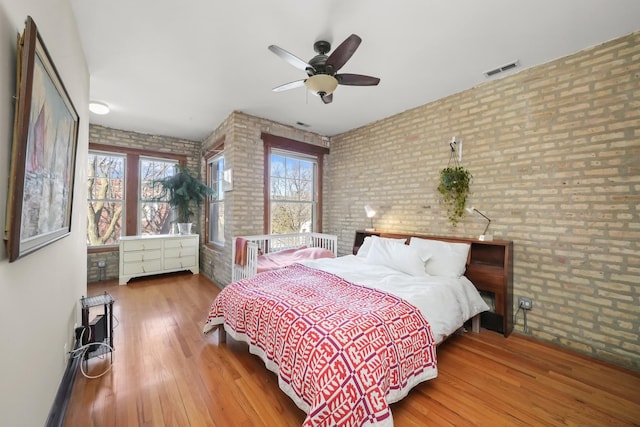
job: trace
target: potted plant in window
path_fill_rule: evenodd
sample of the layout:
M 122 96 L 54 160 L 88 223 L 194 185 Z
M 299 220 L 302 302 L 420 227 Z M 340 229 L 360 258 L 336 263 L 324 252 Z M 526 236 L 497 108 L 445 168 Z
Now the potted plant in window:
M 199 207 L 205 201 L 207 196 L 215 194 L 213 190 L 198 179 L 186 166 L 176 165 L 176 173 L 172 175 L 154 182 L 154 185 L 160 185 L 161 189 L 158 199 L 167 201 L 171 207 L 176 210 L 176 220 L 180 234 L 191 234 L 191 219 L 195 213 L 192 209 L 194 204 Z
M 458 221 L 465 215 L 465 206 L 467 198 L 470 193 L 470 184 L 472 177 L 471 173 L 464 167 L 457 165 L 453 167 L 446 167 L 440 171 L 440 180 L 437 189 L 441 195 L 443 203 L 447 209 L 448 214 L 448 218 L 453 227 L 457 227 Z

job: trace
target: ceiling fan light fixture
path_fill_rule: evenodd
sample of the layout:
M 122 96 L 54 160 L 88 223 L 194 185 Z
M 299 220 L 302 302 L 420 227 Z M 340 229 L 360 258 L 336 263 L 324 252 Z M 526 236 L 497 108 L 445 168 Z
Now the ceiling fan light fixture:
M 317 74 L 309 77 L 305 82 L 307 89 L 311 92 L 316 95 L 329 95 L 333 93 L 338 86 L 338 82 L 336 78 L 330 75 L 326 74 Z

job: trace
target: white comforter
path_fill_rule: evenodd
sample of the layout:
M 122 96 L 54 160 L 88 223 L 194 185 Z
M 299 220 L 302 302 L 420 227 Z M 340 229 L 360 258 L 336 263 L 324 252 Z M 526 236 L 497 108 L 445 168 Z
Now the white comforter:
M 434 340 L 438 344 L 458 329 L 469 319 L 481 312 L 490 310 L 472 283 L 464 276 L 457 278 L 434 276 L 412 276 L 384 266 L 374 265 L 367 263 L 365 258 L 348 255 L 336 258 L 302 261 L 301 264 L 337 275 L 353 283 L 377 289 L 391 293 L 408 301 L 418 308 L 429 323 L 432 331 Z

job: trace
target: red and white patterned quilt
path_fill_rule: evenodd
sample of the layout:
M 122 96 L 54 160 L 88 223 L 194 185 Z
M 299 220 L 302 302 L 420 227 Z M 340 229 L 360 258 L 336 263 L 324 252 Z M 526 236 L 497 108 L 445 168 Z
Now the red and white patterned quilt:
M 437 376 L 435 345 L 429 325 L 420 312 L 405 300 L 384 292 L 351 283 L 335 275 L 296 264 L 283 269 L 267 272 L 233 283 L 224 288 L 213 302 L 205 329 L 224 323 L 226 331 L 235 339 L 247 342 L 251 352 L 261 357 L 269 369 L 277 373 L 280 387 L 307 415 L 304 426 L 334 426 L 393 425 L 389 404 L 402 399 L 415 384 Z

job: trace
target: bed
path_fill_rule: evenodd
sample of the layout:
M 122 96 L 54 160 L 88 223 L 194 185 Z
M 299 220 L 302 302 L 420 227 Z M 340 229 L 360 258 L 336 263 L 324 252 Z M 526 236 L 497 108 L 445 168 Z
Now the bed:
M 391 238 L 368 236 L 358 246 L 355 255 L 302 261 L 287 267 L 262 273 L 230 284 L 214 300 L 204 327 L 204 333 L 219 329 L 221 341 L 227 333 L 235 340 L 247 342 L 251 353 L 258 355 L 269 369 L 277 374 L 279 386 L 307 415 L 304 426 L 364 425 L 392 426 L 393 419 L 389 405 L 404 398 L 417 384 L 437 377 L 436 346 L 467 322 L 489 308 L 469 279 L 463 275 L 470 260 L 469 244 L 403 236 Z
M 232 248 L 232 282 L 253 276 L 258 273 L 284 267 L 308 259 L 324 258 L 326 257 L 333 258 L 337 256 L 337 236 L 323 233 L 306 232 L 302 233 L 272 234 L 243 236 L 234 237 Z

